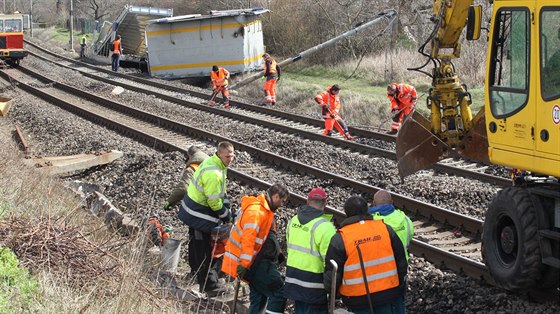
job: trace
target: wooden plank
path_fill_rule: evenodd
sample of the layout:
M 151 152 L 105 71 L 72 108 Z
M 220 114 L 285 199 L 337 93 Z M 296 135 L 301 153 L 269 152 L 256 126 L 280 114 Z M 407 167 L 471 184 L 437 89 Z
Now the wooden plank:
M 30 159 L 30 163 L 34 166 L 37 167 L 51 175 L 66 173 L 83 170 L 96 166 L 109 163 L 123 156 L 121 151 L 113 150 L 110 152 L 104 153 L 96 155 L 97 154 L 83 154 L 68 156 L 34 158 Z

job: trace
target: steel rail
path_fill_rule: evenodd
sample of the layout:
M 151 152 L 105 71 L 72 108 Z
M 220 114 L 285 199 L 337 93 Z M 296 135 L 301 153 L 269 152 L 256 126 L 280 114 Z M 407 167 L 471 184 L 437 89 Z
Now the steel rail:
M 379 156 L 390 159 L 397 160 L 395 152 L 341 139 L 325 136 L 321 134 L 290 127 L 285 125 L 247 116 L 218 108 L 210 107 L 194 102 L 181 99 L 151 90 L 106 78 L 78 69 L 64 65 L 34 53 L 29 53 L 42 59 L 79 72 L 90 78 L 138 92 L 153 95 L 161 99 L 197 110 L 200 110 L 263 126 L 272 129 L 288 133 L 302 135 L 309 139 L 320 141 L 332 145 L 350 149 L 362 153 Z M 137 77 L 115 72 L 62 56 L 55 56 L 77 64 L 139 83 L 154 87 L 190 95 L 208 100 L 210 95 L 190 90 L 184 89 Z M 458 167 L 437 163 L 430 167 L 436 171 L 473 179 L 501 186 L 511 186 L 511 180 L 509 179 Z M 323 127 L 323 121 L 276 110 L 239 102 L 230 101 L 231 104 L 243 109 L 317 127 Z M 351 132 L 358 136 L 389 141 L 394 141 L 396 137 L 389 135 L 367 130 L 350 128 Z M 47 53 L 52 53 L 42 47 L 30 44 Z
M 36 75 L 42 81 L 50 81 L 53 87 L 89 100 L 100 101 L 101 106 L 133 116 L 152 124 L 194 137 L 214 141 L 230 140 L 239 149 L 255 155 L 260 159 L 275 164 L 279 164 L 285 168 L 315 174 L 322 178 L 332 180 L 341 184 L 355 187 L 364 192 L 370 192 L 378 188 L 370 186 L 306 165 L 267 152 L 245 144 L 214 134 L 187 126 L 183 124 L 129 107 L 48 79 L 42 75 Z M 158 150 L 163 151 L 180 151 L 186 154 L 186 150 L 138 129 L 129 127 L 111 119 L 85 110 L 28 84 L 16 78 L 13 78 L 21 89 L 46 100 L 62 108 L 94 122 L 111 128 L 126 136 L 148 144 Z M 414 239 L 411 245 L 411 253 L 422 256 L 437 264 L 443 264 L 453 270 L 458 271 L 475 278 L 481 278 L 488 280 L 487 272 L 483 264 L 468 259 Z M 397 206 L 403 207 L 421 214 L 426 217 L 445 222 L 458 222 L 459 226 L 467 228 L 474 222 L 481 225 L 480 221 L 422 202 L 417 201 L 397 194 L 393 194 Z M 263 188 L 270 187 L 270 183 L 254 178 L 249 175 L 234 169 L 228 169 L 228 174 L 232 179 Z M 306 199 L 304 196 L 294 193 L 290 193 L 290 200 L 295 203 L 304 203 Z M 343 216 L 342 212 L 329 207 L 329 211 L 339 216 Z M 21 67 L 17 69 L 32 76 L 33 71 Z M 0 75 L 4 77 L 9 76 L 5 71 L 1 71 Z M 426 215 L 426 211 L 432 210 L 432 214 Z M 447 218 L 437 219 L 440 214 Z M 466 220 L 461 222 L 460 218 Z
M 217 142 L 226 140 L 232 142 L 236 148 L 257 156 L 263 161 L 281 166 L 285 169 L 292 170 L 299 173 L 310 175 L 335 182 L 340 185 L 350 187 L 364 193 L 373 194 L 381 189 L 381 188 L 342 176 L 335 173 L 323 170 L 316 167 L 274 154 L 247 144 L 178 122 L 121 104 L 112 100 L 101 97 L 56 81 L 20 65 L 19 70 L 44 82 L 50 84 L 54 87 L 97 103 L 105 107 L 156 125 L 160 127 L 164 127 L 188 136 L 210 140 Z M 482 226 L 481 220 L 458 213 L 396 193 L 392 192 L 395 205 L 402 209 L 420 216 L 429 217 L 441 223 L 450 225 L 475 234 L 481 234 Z

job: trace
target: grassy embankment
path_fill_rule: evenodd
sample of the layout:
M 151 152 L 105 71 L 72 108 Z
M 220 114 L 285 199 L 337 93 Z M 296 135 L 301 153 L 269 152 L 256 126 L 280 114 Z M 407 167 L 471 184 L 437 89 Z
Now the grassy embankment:
M 81 209 L 82 203 L 74 194 L 63 188 L 62 183 L 57 179 L 41 174 L 37 169 L 24 165 L 8 131 L 12 128 L 4 120 L 0 120 L 0 206 L 0 313 L 119 313 L 164 311 L 169 312 L 181 312 L 182 305 L 159 295 L 155 285 L 147 277 L 145 254 L 138 238 L 123 238 L 107 228 L 101 220 Z

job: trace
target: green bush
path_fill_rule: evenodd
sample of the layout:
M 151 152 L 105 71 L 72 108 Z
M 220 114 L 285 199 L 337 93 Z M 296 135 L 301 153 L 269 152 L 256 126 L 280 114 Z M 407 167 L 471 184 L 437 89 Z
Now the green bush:
M 40 292 L 39 286 L 36 280 L 31 277 L 26 269 L 19 266 L 19 262 L 16 255 L 8 248 L 4 247 L 0 247 L 0 313 L 16 313 L 28 311 L 32 304 L 36 299 Z

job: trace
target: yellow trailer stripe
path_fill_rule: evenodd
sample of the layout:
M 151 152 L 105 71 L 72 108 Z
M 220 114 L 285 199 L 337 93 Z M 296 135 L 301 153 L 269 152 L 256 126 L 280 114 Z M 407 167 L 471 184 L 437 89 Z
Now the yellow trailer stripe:
M 258 55 L 253 57 L 240 60 L 226 60 L 222 61 L 204 62 L 197 63 L 181 64 L 160 65 L 158 66 L 150 66 L 150 71 L 156 71 L 171 70 L 178 69 L 191 68 L 210 67 L 214 65 L 222 66 L 235 65 L 239 65 L 252 62 L 261 58 L 262 58 L 262 55 Z
M 218 24 L 213 24 L 204 26 L 188 27 L 177 28 L 175 29 L 159 30 L 149 31 L 145 33 L 149 36 L 168 35 L 172 33 L 176 33 L 193 32 L 204 30 L 217 30 L 221 28 L 237 28 L 241 26 L 246 27 L 252 24 L 260 23 L 260 20 L 258 20 L 245 24 L 238 23 Z

